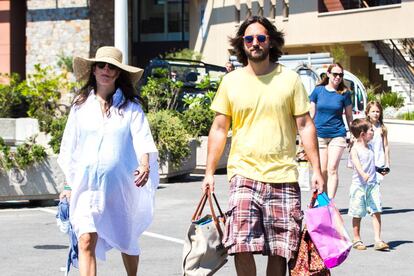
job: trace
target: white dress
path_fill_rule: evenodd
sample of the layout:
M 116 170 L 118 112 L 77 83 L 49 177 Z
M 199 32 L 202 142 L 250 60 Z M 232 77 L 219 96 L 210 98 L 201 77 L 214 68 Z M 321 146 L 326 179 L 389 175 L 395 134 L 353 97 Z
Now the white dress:
M 113 97 L 113 104 L 108 117 L 102 115 L 100 104 L 93 91 L 81 106 L 75 106 L 71 109 L 62 140 L 58 162 L 61 167 L 72 190 L 70 204 L 70 221 L 78 238 L 84 233 L 97 232 L 98 238 L 96 256 L 105 261 L 105 252 L 113 248 L 130 255 L 140 255 L 140 250 L 138 242 L 139 237 L 151 223 L 153 216 L 154 195 L 159 183 L 157 152 L 146 117 L 140 106 L 130 102 L 119 112 L 118 107 L 124 98 L 122 92 L 118 88 Z M 134 170 L 138 168 L 140 156 L 145 153 L 150 153 L 150 173 L 148 183 L 143 187 L 139 188 L 134 185 Z

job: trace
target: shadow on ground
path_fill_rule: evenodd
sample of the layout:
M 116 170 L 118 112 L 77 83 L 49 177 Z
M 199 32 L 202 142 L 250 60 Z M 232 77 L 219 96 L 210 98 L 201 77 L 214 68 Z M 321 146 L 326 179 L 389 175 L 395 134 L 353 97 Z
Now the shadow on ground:
M 382 215 L 393 214 L 403 213 L 414 212 L 414 209 L 405 208 L 403 209 L 394 209 L 391 207 L 384 207 L 382 208 L 383 210 Z M 348 213 L 348 208 L 341 208 L 343 209 L 339 209 L 340 214 L 342 214 L 344 215 Z
M 395 241 L 389 241 L 387 242 L 390 248 L 390 250 L 394 250 L 395 249 L 399 246 L 403 244 L 409 244 L 414 243 L 413 241 L 405 240 L 397 240 Z M 373 248 L 374 246 L 374 244 L 371 244 L 366 246 L 368 248 Z M 387 252 L 389 250 L 386 250 L 383 252 Z
M 62 245 L 35 245 L 37 246 L 32 247 L 36 249 L 47 250 L 53 250 L 68 249 L 69 247 L 70 246 Z

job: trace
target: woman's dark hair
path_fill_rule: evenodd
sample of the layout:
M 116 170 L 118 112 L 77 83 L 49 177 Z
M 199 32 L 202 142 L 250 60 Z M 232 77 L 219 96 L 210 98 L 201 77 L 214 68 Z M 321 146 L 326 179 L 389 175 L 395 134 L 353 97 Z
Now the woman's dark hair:
M 336 93 L 342 94 L 348 90 L 348 88 L 345 84 L 344 81 L 344 77 L 342 77 L 342 79 L 336 90 L 338 92 Z M 337 67 L 341 68 L 342 72 L 344 72 L 344 70 L 343 66 L 339 63 L 332 63 L 334 64 L 330 64 L 327 70 L 327 73 L 331 73 L 332 68 Z M 328 74 L 325 74 L 322 79 L 317 86 L 324 86 L 328 84 L 329 82 L 329 78 Z
M 283 32 L 278 31 L 274 25 L 270 21 L 264 17 L 260 16 L 252 16 L 247 19 L 242 23 L 237 32 L 235 37 L 229 39 L 232 47 L 232 54 L 236 56 L 239 62 L 246 66 L 248 63 L 248 59 L 246 54 L 244 50 L 244 41 L 243 37 L 246 29 L 250 25 L 254 23 L 258 23 L 265 27 L 268 33 L 266 34 L 269 36 L 270 44 L 269 54 L 269 58 L 271 62 L 277 62 L 279 58 L 282 54 L 282 48 L 284 45 L 284 36 Z
M 144 110 L 146 109 L 145 103 L 138 93 L 134 88 L 133 84 L 127 72 L 123 70 L 119 69 L 120 73 L 118 77 L 115 82 L 115 89 L 113 93 L 120 87 L 124 97 L 123 101 L 117 108 L 120 113 L 122 113 L 122 109 L 130 102 L 134 102 L 143 106 Z M 73 105 L 78 106 L 82 105 L 87 99 L 92 89 L 96 91 L 97 88 L 95 75 L 93 74 L 93 70 L 95 65 L 92 66 L 89 78 L 85 85 L 79 90 L 79 94 L 74 98 Z M 108 101 L 108 105 L 105 111 L 107 116 L 110 117 L 110 108 L 112 105 L 112 94 Z

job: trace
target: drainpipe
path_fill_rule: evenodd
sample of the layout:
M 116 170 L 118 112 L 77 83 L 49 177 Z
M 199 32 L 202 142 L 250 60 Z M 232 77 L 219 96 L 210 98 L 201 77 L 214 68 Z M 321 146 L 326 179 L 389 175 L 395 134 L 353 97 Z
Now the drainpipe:
M 114 24 L 115 26 L 114 30 L 115 36 L 114 42 L 116 47 L 122 51 L 123 55 L 123 63 L 128 64 L 129 51 L 128 48 L 128 32 L 129 34 L 128 25 L 128 0 L 115 0 L 115 9 Z

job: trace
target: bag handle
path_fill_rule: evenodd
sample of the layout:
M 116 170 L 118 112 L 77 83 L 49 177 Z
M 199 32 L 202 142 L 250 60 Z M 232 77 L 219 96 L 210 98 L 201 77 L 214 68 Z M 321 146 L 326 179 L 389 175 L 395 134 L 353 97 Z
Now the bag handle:
M 207 200 L 207 193 L 204 193 L 201 198 L 195 211 L 192 217 L 192 221 L 198 220 L 200 218 L 202 211 L 204 208 L 205 204 Z
M 212 217 L 215 225 L 220 237 L 222 238 L 223 236 L 223 232 L 220 226 L 220 222 L 214 211 L 214 208 L 213 203 L 211 198 L 213 197 L 216 204 L 218 210 L 223 222 L 225 223 L 225 217 L 221 209 L 216 197 L 214 193 L 210 192 L 209 188 L 208 190 L 207 188 L 206 192 L 210 207 Z
M 203 210 L 205 206 L 207 200 L 208 200 L 212 217 L 215 221 L 219 221 L 214 210 L 214 208 L 212 198 L 213 198 L 219 212 L 219 215 L 224 218 L 224 214 L 221 209 L 217 199 L 214 193 L 213 193 L 208 189 L 207 188 L 201 199 L 192 217 L 192 221 L 198 220 L 201 216 Z
M 318 194 L 318 192 L 319 191 L 315 190 L 312 195 L 311 200 L 309 206 L 309 208 L 313 208 L 315 204 Z

